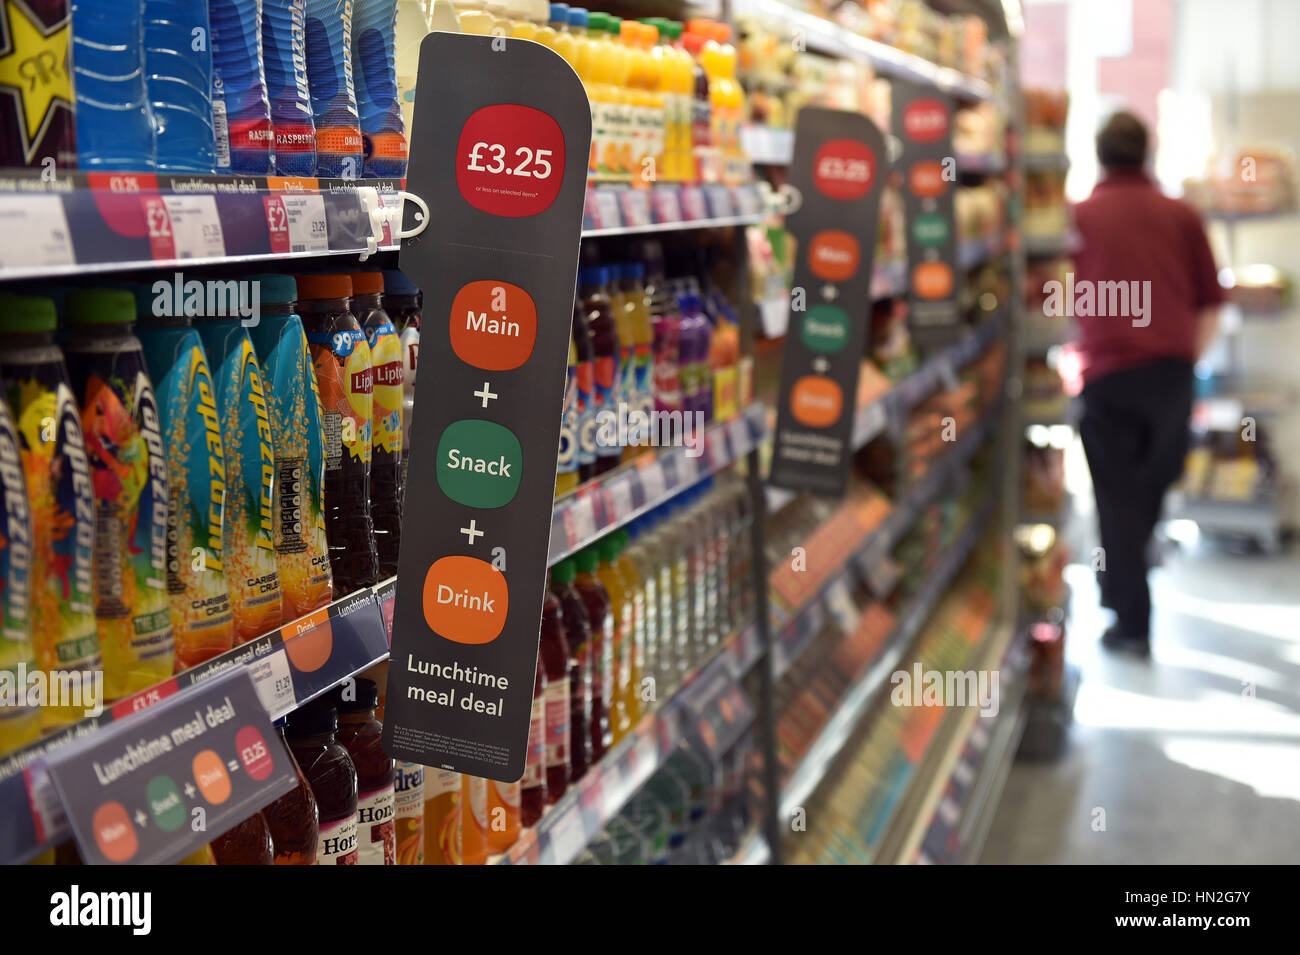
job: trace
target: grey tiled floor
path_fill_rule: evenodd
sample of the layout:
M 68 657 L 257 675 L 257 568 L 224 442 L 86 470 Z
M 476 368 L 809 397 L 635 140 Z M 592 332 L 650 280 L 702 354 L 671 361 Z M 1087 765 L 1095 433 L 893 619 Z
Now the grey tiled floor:
M 1068 753 L 1056 764 L 1017 763 L 1010 774 L 980 861 L 987 863 L 1300 863 L 1300 556 L 1233 556 L 1201 544 L 1171 555 L 1153 574 L 1153 659 L 1147 663 L 1106 653 L 1096 640 L 1109 620 L 1098 606 L 1092 573 L 1078 565 L 1067 572 L 1074 591 L 1067 652 L 1083 673 Z

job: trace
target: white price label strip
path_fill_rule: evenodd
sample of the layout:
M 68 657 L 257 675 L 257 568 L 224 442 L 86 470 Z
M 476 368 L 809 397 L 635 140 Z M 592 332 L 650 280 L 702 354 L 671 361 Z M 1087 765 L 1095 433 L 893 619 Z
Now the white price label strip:
M 666 482 L 661 463 L 657 460 L 640 469 L 638 474 L 644 491 L 644 497 L 647 504 L 660 500 L 666 492 Z
M 606 502 L 610 518 L 617 523 L 622 521 L 633 511 L 633 500 L 630 479 L 625 478 L 611 482 L 605 486 Z
M 291 710 L 296 702 L 286 650 L 282 648 L 251 663 L 248 667 L 254 686 L 264 707 L 274 720 Z
M 163 196 L 170 220 L 176 258 L 219 258 L 225 255 L 224 240 L 215 198 L 211 196 Z
M 579 807 L 575 804 L 566 809 L 550 830 L 551 840 L 557 860 L 566 863 L 571 861 L 581 852 L 587 841 Z
M 574 500 L 566 512 L 566 527 L 568 534 L 568 542 L 571 549 L 576 548 L 581 542 L 590 540 L 595 535 L 596 525 L 593 501 L 591 497 L 582 497 Z
M 751 439 L 747 421 L 743 415 L 734 419 L 729 425 L 731 445 L 731 452 L 733 456 L 733 460 L 738 459 L 748 453 L 751 449 Z
M 291 253 L 329 252 L 328 236 L 324 197 L 318 195 L 282 195 L 281 199 L 287 212 Z
M 56 195 L 6 196 L 4 203 L 0 205 L 0 271 L 9 269 L 71 265 L 76 261 L 62 200 Z

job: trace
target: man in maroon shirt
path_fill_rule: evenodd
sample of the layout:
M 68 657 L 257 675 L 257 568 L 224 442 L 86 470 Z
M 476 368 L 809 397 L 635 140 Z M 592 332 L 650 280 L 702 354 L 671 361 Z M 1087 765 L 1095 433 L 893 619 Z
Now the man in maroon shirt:
M 1193 384 L 1192 365 L 1214 339 L 1223 294 L 1201 220 L 1192 207 L 1163 195 L 1145 172 L 1148 133 L 1138 118 L 1123 111 L 1111 117 L 1097 136 L 1097 153 L 1105 174 L 1088 199 L 1076 206 L 1075 221 L 1083 244 L 1076 256 L 1073 286 L 1065 296 L 1074 316 L 1075 348 L 1083 380 L 1080 432 L 1094 484 L 1104 557 L 1097 573 L 1103 604 L 1116 612 L 1117 621 L 1101 639 L 1110 648 L 1149 654 L 1150 600 L 1145 556 L 1167 490 L 1182 472 L 1187 446 Z

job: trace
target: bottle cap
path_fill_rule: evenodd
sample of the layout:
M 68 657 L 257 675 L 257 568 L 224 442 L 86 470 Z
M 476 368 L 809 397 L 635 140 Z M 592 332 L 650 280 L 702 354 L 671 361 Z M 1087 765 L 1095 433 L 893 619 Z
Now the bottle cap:
M 556 564 L 551 570 L 551 578 L 554 583 L 562 586 L 566 586 L 574 581 L 576 574 L 576 566 L 573 559 L 565 559 Z
M 299 300 L 321 300 L 350 298 L 352 294 L 352 282 L 349 274 L 329 273 L 318 273 L 314 274 L 300 274 L 296 278 Z
M 11 333 L 40 333 L 54 330 L 57 324 L 57 315 L 54 301 L 48 298 L 0 292 L 0 331 Z
M 349 713 L 362 712 L 375 709 L 378 705 L 379 697 L 378 685 L 373 681 L 366 678 L 358 677 L 354 679 L 355 686 L 354 699 L 350 700 L 344 698 L 343 686 L 337 688 L 331 695 L 332 701 L 340 713 Z
M 337 709 L 329 697 L 321 697 L 287 715 L 285 727 L 289 736 L 310 735 L 336 732 L 338 724 Z
M 567 23 L 570 11 L 569 5 L 562 3 L 550 3 L 548 13 L 550 23 Z
M 622 18 L 609 14 L 605 14 L 605 29 L 610 33 L 614 35 L 621 35 Z
M 420 288 L 403 272 L 399 269 L 388 269 L 383 271 L 383 278 L 386 295 L 415 295 L 420 293 Z
M 127 289 L 96 288 L 92 289 L 78 289 L 70 292 L 65 303 L 65 317 L 70 323 L 92 325 L 130 324 L 136 320 L 136 297 Z
M 364 295 L 383 294 L 385 287 L 384 278 L 382 272 L 376 271 L 360 271 L 350 275 L 353 295 Z
M 602 562 L 609 563 L 615 561 L 621 552 L 621 548 L 617 532 L 608 534 L 595 544 L 598 550 L 599 557 Z
M 246 281 L 255 281 L 259 283 L 260 293 L 260 301 L 264 304 L 286 304 L 296 302 L 298 291 L 297 283 L 293 276 L 276 273 L 266 273 L 247 276 Z
M 585 8 L 571 6 L 568 10 L 567 17 L 567 25 L 586 29 L 589 24 L 589 11 Z
M 573 557 L 575 562 L 577 571 L 584 573 L 589 573 L 594 572 L 599 562 L 599 556 L 595 544 L 581 551 Z
M 615 530 L 614 535 L 617 539 L 618 546 L 620 553 L 627 548 L 633 536 L 626 527 Z
M 588 14 L 587 28 L 591 30 L 605 31 L 608 27 L 608 15 L 602 12 L 594 11 Z

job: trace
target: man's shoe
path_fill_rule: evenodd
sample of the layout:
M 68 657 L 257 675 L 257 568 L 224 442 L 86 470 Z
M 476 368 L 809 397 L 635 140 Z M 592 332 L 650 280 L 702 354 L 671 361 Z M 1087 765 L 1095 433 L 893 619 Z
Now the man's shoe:
M 1128 653 L 1145 658 L 1150 657 L 1150 643 L 1147 637 L 1133 637 L 1123 632 L 1116 623 L 1107 629 L 1101 638 L 1101 644 L 1109 650 Z

